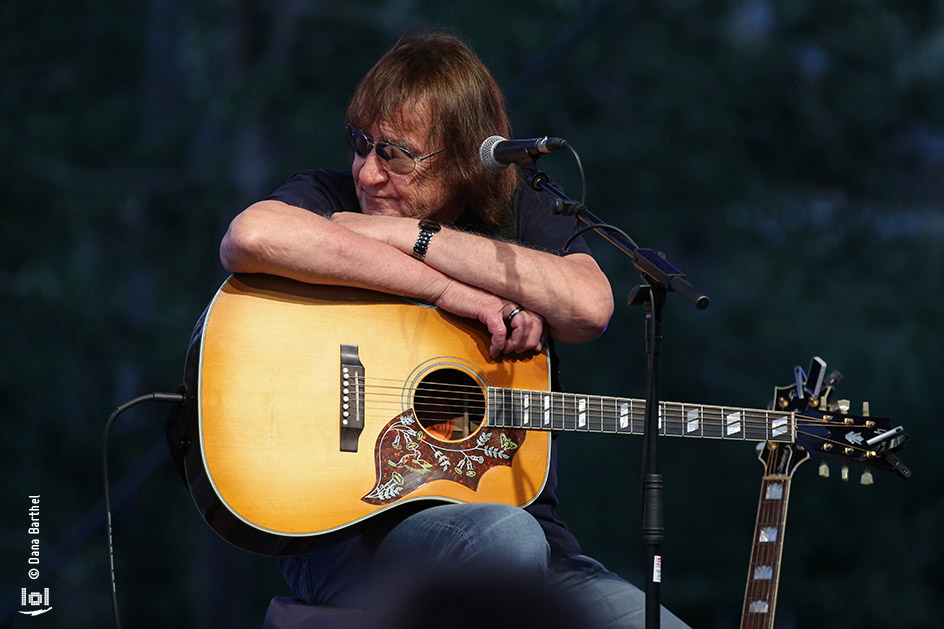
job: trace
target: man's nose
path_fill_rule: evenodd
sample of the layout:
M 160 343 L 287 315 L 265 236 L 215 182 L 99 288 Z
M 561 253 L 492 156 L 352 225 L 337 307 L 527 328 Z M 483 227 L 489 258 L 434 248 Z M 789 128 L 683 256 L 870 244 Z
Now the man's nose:
M 385 166 L 382 162 L 383 160 L 377 154 L 375 149 L 371 147 L 372 149 L 364 159 L 365 161 L 360 173 L 360 177 L 366 182 L 381 182 L 387 178 L 388 174 Z

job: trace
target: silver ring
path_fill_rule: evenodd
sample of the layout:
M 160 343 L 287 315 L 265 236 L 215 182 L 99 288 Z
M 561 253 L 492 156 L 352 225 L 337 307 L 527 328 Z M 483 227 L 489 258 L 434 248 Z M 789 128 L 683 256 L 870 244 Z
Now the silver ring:
M 518 306 L 513 310 L 505 317 L 506 325 L 510 325 L 513 318 L 525 309 L 521 306 Z

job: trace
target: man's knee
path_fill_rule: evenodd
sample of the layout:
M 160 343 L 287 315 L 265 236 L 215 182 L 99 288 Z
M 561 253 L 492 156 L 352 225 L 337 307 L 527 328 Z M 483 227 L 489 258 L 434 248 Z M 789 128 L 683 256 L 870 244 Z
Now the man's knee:
M 549 550 L 541 525 L 523 509 L 502 504 L 474 504 L 442 505 L 429 508 L 411 516 L 395 527 L 386 537 L 381 545 L 380 554 L 384 557 L 410 555 L 432 563 L 455 567 L 462 565 L 480 565 L 519 570 L 545 572 Z
M 470 505 L 480 521 L 489 523 L 480 530 L 477 545 L 483 552 L 489 553 L 511 565 L 523 567 L 538 567 L 543 574 L 546 568 L 550 550 L 542 528 L 538 522 L 526 511 L 520 508 L 502 504 Z

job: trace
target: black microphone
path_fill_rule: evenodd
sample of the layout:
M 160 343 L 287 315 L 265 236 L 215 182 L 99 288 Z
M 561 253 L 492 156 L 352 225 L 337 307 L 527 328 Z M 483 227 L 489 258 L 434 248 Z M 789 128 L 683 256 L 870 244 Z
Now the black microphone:
M 527 139 L 511 140 L 495 135 L 484 140 L 479 149 L 479 157 L 484 166 L 490 170 L 497 171 L 501 170 L 512 164 L 528 165 L 533 164 L 534 160 L 544 154 L 565 148 L 567 144 L 564 139 L 556 137 L 548 137 Z

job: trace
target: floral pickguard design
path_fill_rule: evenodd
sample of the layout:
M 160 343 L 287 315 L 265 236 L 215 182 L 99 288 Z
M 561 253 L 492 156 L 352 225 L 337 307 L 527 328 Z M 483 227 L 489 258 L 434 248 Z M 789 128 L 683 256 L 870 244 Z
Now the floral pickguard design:
M 377 481 L 375 487 L 361 499 L 367 503 L 382 505 L 392 502 L 433 480 L 448 479 L 475 490 L 482 475 L 496 465 L 509 466 L 527 434 L 524 430 L 501 429 L 485 430 L 472 437 L 456 442 L 443 441 L 423 430 L 411 409 L 407 410 L 389 422 L 380 435 L 375 446 L 375 454 Z

